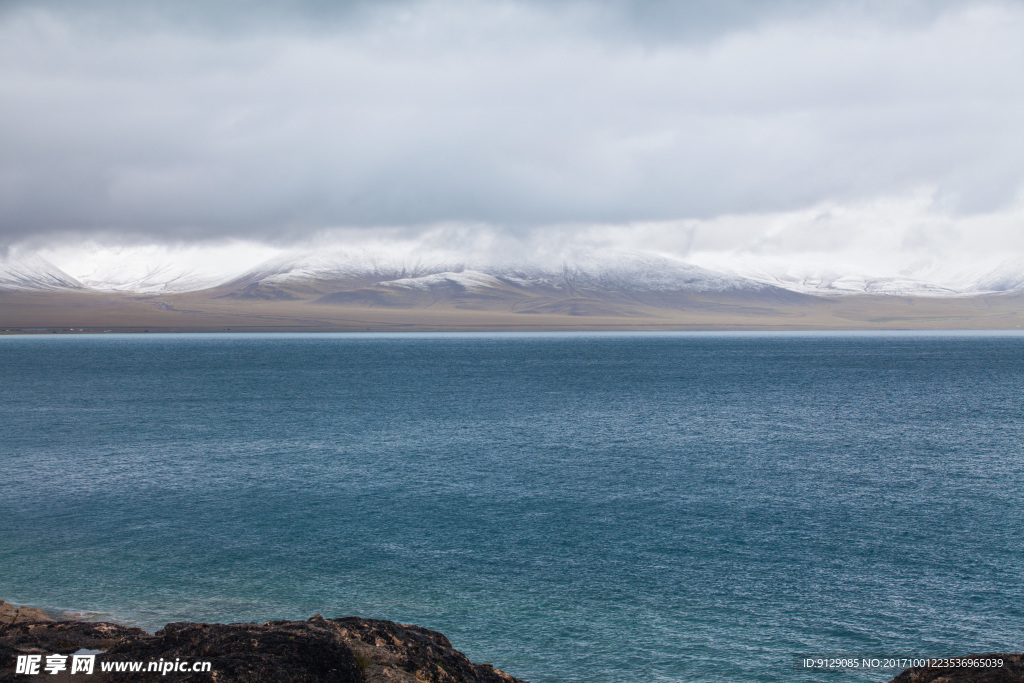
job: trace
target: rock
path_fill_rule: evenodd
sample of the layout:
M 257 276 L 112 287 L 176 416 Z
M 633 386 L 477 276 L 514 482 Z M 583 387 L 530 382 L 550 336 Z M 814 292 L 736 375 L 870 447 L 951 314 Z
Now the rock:
M 56 622 L 44 622 L 0 625 L 0 645 L 14 648 L 22 653 L 31 653 L 70 654 L 80 649 L 107 650 L 116 644 L 149 637 L 142 629 L 122 626 L 117 624 L 102 622 L 88 622 L 76 621 Z
M 217 624 L 171 623 L 149 638 L 116 645 L 103 656 L 109 660 L 155 661 L 160 660 L 209 661 L 218 681 L 252 682 L 263 681 L 292 681 L 298 683 L 318 681 L 337 681 L 341 683 L 361 683 L 360 666 L 351 650 L 344 645 L 331 630 L 318 623 L 304 622 L 276 622 L 272 624 Z M 177 681 L 210 681 L 210 673 L 175 675 Z M 111 681 L 147 680 L 147 676 L 133 673 L 110 676 Z M 149 674 L 153 681 L 161 678 L 161 674 Z
M 0 624 L 13 624 L 43 622 L 53 622 L 54 620 L 50 617 L 41 609 L 23 606 L 17 609 L 11 604 L 0 600 Z
M 1003 659 L 1003 666 L 998 668 L 914 667 L 905 670 L 889 683 L 1024 683 L 1024 654 L 989 654 L 987 655 L 967 655 L 973 659 Z
M 444 634 L 416 626 L 387 621 L 349 617 L 328 620 L 353 651 L 363 667 L 364 680 L 370 683 L 389 681 L 444 683 L 452 682 L 493 683 L 515 683 L 520 680 L 487 664 L 474 664 L 460 652 L 454 649 Z
M 14 624 L 32 623 L 39 622 L 53 622 L 54 620 L 50 617 L 41 609 L 28 607 L 23 606 L 17 610 L 17 613 L 13 621 Z
M 168 680 L 162 673 L 102 673 L 100 664 L 104 661 L 121 662 L 185 662 L 210 661 L 211 672 L 173 672 L 174 681 L 255 683 L 265 681 L 365 683 L 523 683 L 515 678 L 487 664 L 473 664 L 440 633 L 411 625 L 354 617 L 327 620 L 319 615 L 307 621 L 274 621 L 261 624 L 170 623 L 152 636 L 138 629 L 102 622 L 68 622 L 0 625 L 0 681 L 31 680 L 13 675 L 16 654 L 70 654 L 81 648 L 105 651 L 97 657 L 92 681 L 125 681 Z
M 0 644 L 0 681 L 4 681 L 11 677 L 10 674 L 14 669 L 16 662 L 16 656 L 22 652 L 10 646 L 4 644 Z

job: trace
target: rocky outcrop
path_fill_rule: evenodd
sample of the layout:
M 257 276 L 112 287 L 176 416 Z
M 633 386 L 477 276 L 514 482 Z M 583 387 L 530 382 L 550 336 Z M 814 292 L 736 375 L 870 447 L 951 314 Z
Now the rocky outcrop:
M 81 649 L 98 650 L 106 650 L 118 644 L 149 637 L 142 629 L 118 625 L 113 623 L 72 621 L 56 622 L 52 620 L 45 622 L 0 625 L 0 645 L 10 647 L 24 654 L 70 654 Z
M 38 622 L 49 622 L 54 620 L 42 610 L 35 608 L 22 606 L 17 608 L 13 605 L 0 600 L 0 624 L 16 624 Z
M 307 621 L 279 621 L 233 624 L 171 623 L 151 636 L 141 630 L 103 622 L 60 621 L 0 624 L 0 682 L 33 680 L 28 676 L 14 674 L 18 654 L 51 654 L 72 654 L 83 649 L 103 652 L 97 656 L 95 673 L 88 679 L 94 681 L 133 681 L 158 680 L 255 683 L 266 681 L 364 683 L 523 683 L 488 664 L 475 664 L 453 647 L 443 634 L 412 625 L 354 617 L 327 620 L 318 615 Z M 175 672 L 170 673 L 102 672 L 100 662 L 210 662 L 211 672 Z M 41 673 L 39 680 L 59 680 Z
M 985 660 L 998 659 L 1003 660 L 1003 666 L 998 668 L 987 668 L 917 667 L 906 669 L 889 683 L 1024 683 L 1024 654 L 991 654 L 989 655 L 969 655 L 968 658 Z

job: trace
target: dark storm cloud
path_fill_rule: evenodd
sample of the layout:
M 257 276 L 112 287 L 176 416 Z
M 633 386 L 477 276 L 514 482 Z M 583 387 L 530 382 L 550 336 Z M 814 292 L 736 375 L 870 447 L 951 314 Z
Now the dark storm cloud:
M 7 242 L 32 234 L 121 232 L 189 239 L 231 235 L 285 239 L 332 226 L 420 225 L 443 221 L 477 222 L 520 229 L 543 224 L 663 220 L 794 209 L 827 200 L 842 201 L 932 187 L 962 212 L 990 209 L 1011 200 L 1024 179 L 1024 101 L 1018 79 L 1024 64 L 1024 10 L 1019 3 L 921 2 L 479 2 L 437 1 L 255 3 L 237 0 L 220 3 L 7 2 L 0 15 L 0 231 Z
M 568 15 L 587 24 L 590 31 L 600 27 L 621 37 L 661 38 L 667 40 L 710 40 L 724 33 L 747 29 L 767 22 L 798 19 L 836 11 L 850 18 L 867 16 L 877 23 L 912 25 L 930 21 L 949 9 L 971 4 L 973 0 L 776 0 L 767 3 L 762 0 L 520 0 L 516 2 L 491 2 L 492 7 L 515 4 L 557 14 Z M 49 0 L 44 9 L 76 21 L 108 26 L 117 31 L 165 29 L 171 27 L 191 32 L 226 35 L 234 33 L 297 30 L 302 32 L 361 28 L 385 14 L 406 11 L 422 3 L 418 0 L 223 0 L 213 3 L 200 0 L 180 0 L 171 3 L 160 0 Z M 0 19 L 40 8 L 40 0 L 8 0 L 0 6 Z

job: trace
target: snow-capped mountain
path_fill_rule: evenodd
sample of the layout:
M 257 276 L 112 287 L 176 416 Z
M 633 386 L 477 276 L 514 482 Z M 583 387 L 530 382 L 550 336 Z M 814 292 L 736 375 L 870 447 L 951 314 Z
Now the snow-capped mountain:
M 447 271 L 464 269 L 462 265 L 438 260 L 427 262 L 417 259 L 380 255 L 363 251 L 334 250 L 336 251 L 285 253 L 261 263 L 234 279 L 233 282 L 248 284 L 256 283 L 273 284 L 283 284 L 288 282 L 354 280 L 387 281 L 405 278 L 415 278 Z
M 14 254 L 0 261 L 0 289 L 27 290 L 52 290 L 79 289 L 83 288 L 83 284 L 47 260 L 35 254 Z
M 815 295 L 839 295 L 862 294 L 905 296 L 951 296 L 962 293 L 955 288 L 936 283 L 905 276 L 888 276 L 872 274 L 852 273 L 826 269 L 809 271 L 805 270 L 789 270 L 782 272 L 772 272 L 759 269 L 736 269 L 744 276 L 756 281 L 777 286 L 796 292 Z
M 998 266 L 972 280 L 964 287 L 964 291 L 973 293 L 992 292 L 1024 292 L 1024 261 L 1018 260 L 1010 260 L 1002 263 Z
M 210 288 L 233 278 L 266 258 L 269 250 L 246 244 L 225 243 L 203 247 L 196 245 L 174 246 L 146 245 L 115 247 L 87 244 L 77 249 L 67 248 L 55 250 L 49 257 L 89 289 L 99 291 L 153 294 L 196 291 Z
M 331 255 L 308 254 L 278 257 L 260 265 L 235 280 L 236 284 L 273 286 L 315 281 L 349 281 L 369 285 L 422 290 L 452 286 L 475 289 L 498 286 L 539 287 L 568 290 L 669 291 L 712 292 L 765 289 L 766 285 L 746 278 L 708 270 L 677 260 L 649 254 L 631 253 L 592 253 L 573 260 L 554 261 L 547 264 L 518 264 L 462 263 L 440 260 L 432 262 L 410 259 L 379 257 L 364 253 L 343 253 Z
M 966 296 L 1024 291 L 1024 262 L 1013 259 L 996 264 L 953 265 L 928 263 L 891 272 L 838 265 L 818 266 L 814 265 L 765 262 L 743 259 L 730 260 L 719 257 L 701 259 L 702 265 L 747 279 L 805 294 L 825 296 L 848 295 L 875 295 L 929 297 Z
M 855 295 L 859 294 L 928 297 L 966 296 L 1024 291 L 1024 261 L 966 265 L 924 264 L 894 272 L 870 271 L 839 265 L 795 265 L 721 256 L 688 261 L 644 252 L 587 251 L 568 257 L 499 262 L 477 258 L 461 260 L 451 255 L 382 254 L 365 250 L 338 248 L 311 251 L 255 249 L 227 245 L 214 250 L 194 248 L 171 251 L 148 247 L 92 251 L 73 257 L 60 253 L 62 268 L 40 255 L 14 252 L 0 262 L 0 289 L 38 290 L 75 289 L 150 294 L 191 292 L 216 288 L 220 295 L 288 299 L 370 287 L 393 292 L 482 292 L 499 289 L 545 291 L 559 296 L 595 292 L 628 294 L 683 293 L 756 293 L 787 292 L 818 296 Z
M 140 293 L 172 293 L 203 290 L 218 284 L 225 279 L 221 276 L 205 274 L 185 265 L 170 263 L 134 263 L 122 268 L 105 268 L 94 270 L 81 277 L 82 284 L 91 289 L 102 291 L 114 291 Z
M 514 281 L 519 279 L 541 281 L 552 286 L 588 290 L 604 290 L 630 292 L 684 291 L 689 292 L 717 292 L 747 290 L 753 291 L 765 289 L 765 285 L 746 278 L 702 268 L 676 259 L 636 252 L 614 253 L 594 252 L 571 261 L 564 261 L 559 268 L 502 267 L 490 268 L 486 272 Z

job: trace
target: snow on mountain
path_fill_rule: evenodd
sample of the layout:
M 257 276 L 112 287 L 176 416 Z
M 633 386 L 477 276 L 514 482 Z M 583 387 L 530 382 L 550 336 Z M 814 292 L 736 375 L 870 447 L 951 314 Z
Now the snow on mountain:
M 334 283 L 338 287 L 382 287 L 426 291 L 437 289 L 476 291 L 497 287 L 536 288 L 559 291 L 644 293 L 673 292 L 706 293 L 772 291 L 777 288 L 810 295 L 853 295 L 860 294 L 941 297 L 1024 291 L 1024 259 L 979 263 L 924 263 L 898 269 L 879 266 L 870 271 L 842 264 L 818 264 L 811 258 L 801 264 L 727 254 L 698 254 L 687 261 L 651 253 L 589 250 L 565 257 L 551 257 L 518 262 L 460 258 L 453 252 L 382 252 L 340 247 L 287 251 L 262 245 L 234 243 L 203 247 L 195 246 L 175 248 L 152 246 L 113 248 L 90 246 L 30 254 L 14 251 L 0 262 L 0 289 L 86 289 L 154 294 L 193 291 L 219 286 L 255 288 Z
M 696 258 L 702 265 L 748 279 L 810 295 L 876 295 L 938 297 L 960 296 L 1024 291 L 1024 262 L 1011 260 L 995 264 L 991 262 L 950 264 L 926 263 L 908 267 L 887 269 L 881 266 L 871 269 L 840 264 L 815 265 L 808 263 L 796 264 L 788 262 L 718 255 L 700 255 Z
M 951 296 L 960 293 L 956 289 L 946 286 L 909 277 L 826 271 L 772 273 L 741 271 L 746 277 L 804 294 L 833 295 L 866 294 L 904 296 Z
M 100 291 L 113 291 L 137 293 L 171 293 L 193 291 L 209 288 L 231 279 L 278 250 L 245 243 L 225 243 L 205 246 L 181 246 L 145 245 L 125 247 L 112 247 L 90 244 L 74 247 L 69 246 L 47 251 L 46 256 L 71 274 L 87 288 Z
M 461 265 L 442 262 L 428 264 L 418 259 L 406 259 L 389 255 L 382 255 L 363 251 L 326 250 L 315 252 L 284 253 L 261 263 L 237 278 L 238 281 L 274 284 L 303 280 L 340 280 L 349 279 L 392 280 L 404 278 L 415 278 L 447 271 L 462 269 Z
M 991 292 L 1019 292 L 1024 291 L 1024 260 L 1009 260 L 1004 262 L 973 280 L 965 290 L 972 293 Z
M 733 275 L 715 272 L 674 259 L 636 252 L 622 253 L 591 252 L 571 260 L 521 264 L 459 263 L 451 259 L 432 261 L 349 252 L 326 254 L 281 255 L 262 264 L 237 279 L 241 283 L 281 284 L 309 279 L 359 279 L 371 284 L 424 290 L 442 286 L 456 286 L 472 289 L 510 284 L 521 287 L 539 286 L 560 289 L 635 291 L 676 291 L 709 292 L 765 288 L 764 284 Z
M 625 291 L 665 291 L 720 292 L 734 290 L 759 290 L 765 288 L 763 284 L 747 278 L 706 269 L 675 259 L 638 252 L 613 253 L 605 252 L 592 252 L 573 262 L 564 262 L 561 277 L 566 283 L 578 288 Z
M 467 290 L 475 290 L 498 286 L 502 284 L 500 280 L 492 275 L 478 271 L 464 271 L 449 271 L 414 277 L 408 277 L 377 283 L 384 286 L 397 287 L 413 289 L 428 290 L 440 287 L 454 286 Z
M 131 292 L 138 293 L 184 292 L 205 289 L 218 284 L 223 278 L 198 273 L 192 269 L 173 264 L 134 264 L 121 270 L 101 269 L 93 271 L 82 278 L 83 284 L 94 290 Z
M 29 290 L 44 290 L 81 289 L 84 285 L 45 259 L 35 254 L 13 254 L 0 261 L 0 289 Z

